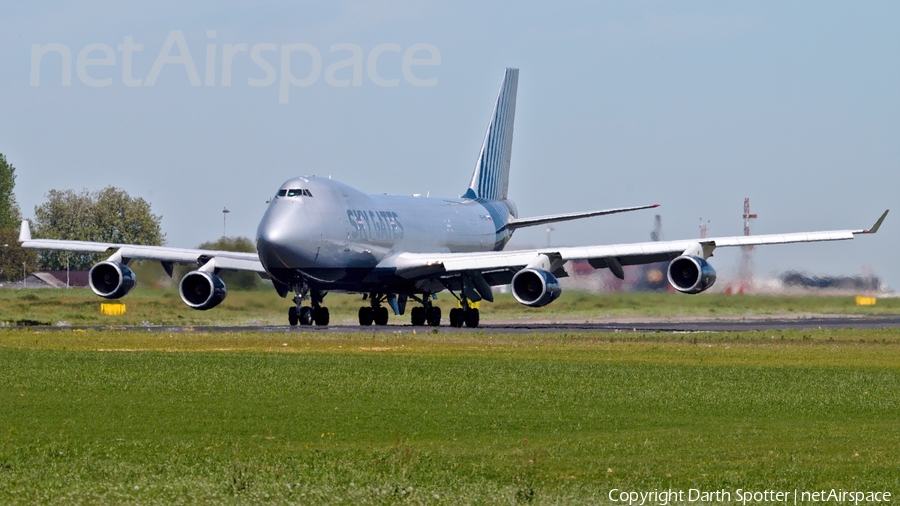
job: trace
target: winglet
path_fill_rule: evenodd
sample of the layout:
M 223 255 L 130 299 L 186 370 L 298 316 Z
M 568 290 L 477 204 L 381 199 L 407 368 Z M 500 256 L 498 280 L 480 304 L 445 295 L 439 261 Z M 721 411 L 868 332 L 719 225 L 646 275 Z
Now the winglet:
M 21 224 L 19 237 L 18 240 L 19 242 L 23 242 L 32 240 L 31 234 L 30 227 L 28 220 L 23 220 Z
M 884 212 L 872 227 L 868 229 L 863 230 L 857 233 L 866 234 L 873 234 L 877 232 L 887 215 L 890 210 L 885 210 Z

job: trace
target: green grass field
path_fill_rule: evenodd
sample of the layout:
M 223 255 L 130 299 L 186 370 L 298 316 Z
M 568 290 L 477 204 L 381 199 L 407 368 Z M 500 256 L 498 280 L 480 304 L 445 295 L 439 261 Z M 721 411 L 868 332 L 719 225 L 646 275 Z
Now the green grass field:
M 712 317 L 802 315 L 807 314 L 869 314 L 900 313 L 900 298 L 879 299 L 875 306 L 857 306 L 853 296 L 752 296 L 717 294 L 688 295 L 673 293 L 620 293 L 599 295 L 565 290 L 559 300 L 543 308 L 528 308 L 519 304 L 509 294 L 498 294 L 495 303 L 482 303 L 482 321 L 510 320 L 524 322 L 539 320 L 585 321 L 607 318 L 660 317 Z M 287 309 L 293 302 L 278 297 L 274 290 L 232 291 L 220 306 L 208 311 L 195 311 L 181 302 L 176 288 L 161 289 L 140 286 L 120 301 L 126 305 L 127 313 L 121 316 L 105 316 L 100 314 L 100 304 L 107 301 L 96 296 L 88 289 L 57 290 L 53 289 L 0 290 L 0 325 L 24 321 L 43 324 L 100 325 L 286 325 Z M 358 308 L 365 303 L 356 295 L 328 294 L 326 301 L 331 313 L 332 325 L 356 325 Z M 443 309 L 445 323 L 450 309 L 456 306 L 456 300 L 448 293 L 441 293 L 438 303 Z M 391 324 L 409 324 L 409 316 L 391 316 Z
M 396 334 L 246 333 L 231 334 L 6 330 L 0 331 L 0 503 L 97 503 L 502 504 L 605 504 L 610 489 L 827 489 L 900 491 L 900 335 L 895 331 L 829 331 L 696 334 L 495 335 L 488 332 Z

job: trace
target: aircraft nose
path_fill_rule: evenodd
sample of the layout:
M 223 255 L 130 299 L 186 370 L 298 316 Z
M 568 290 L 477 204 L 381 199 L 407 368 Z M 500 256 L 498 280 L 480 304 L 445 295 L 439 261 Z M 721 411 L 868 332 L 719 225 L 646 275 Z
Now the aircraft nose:
M 285 253 L 290 243 L 288 236 L 289 229 L 282 220 L 267 214 L 260 223 L 257 232 L 257 248 L 260 260 L 265 268 L 270 272 L 274 269 L 280 269 L 289 267 L 284 262 Z

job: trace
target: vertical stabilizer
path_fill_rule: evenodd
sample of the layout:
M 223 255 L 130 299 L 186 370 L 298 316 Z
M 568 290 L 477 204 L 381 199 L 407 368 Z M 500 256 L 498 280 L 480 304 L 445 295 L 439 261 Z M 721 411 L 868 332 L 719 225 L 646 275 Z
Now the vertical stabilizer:
M 20 228 L 20 232 L 18 240 L 20 242 L 30 241 L 32 240 L 30 228 L 30 222 L 23 219 Z
M 498 95 L 469 188 L 463 197 L 491 200 L 499 200 L 507 198 L 513 134 L 518 76 L 519 70 L 514 68 L 506 68 Z

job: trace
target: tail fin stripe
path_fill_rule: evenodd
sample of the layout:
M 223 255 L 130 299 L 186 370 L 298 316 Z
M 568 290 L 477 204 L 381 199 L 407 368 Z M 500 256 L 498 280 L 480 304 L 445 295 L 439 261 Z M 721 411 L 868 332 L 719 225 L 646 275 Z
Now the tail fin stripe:
M 503 163 L 503 155 L 505 140 L 503 135 L 497 135 L 495 141 L 496 147 L 494 155 L 494 159 L 492 175 L 492 188 L 498 188 L 499 184 L 500 171 Z M 501 103 L 501 109 L 499 119 L 499 132 L 505 132 L 506 126 L 508 119 L 507 115 L 509 108 L 509 88 L 507 87 L 504 94 L 504 99 Z M 495 195 L 493 198 L 500 197 Z
M 493 129 L 498 125 L 493 121 L 491 127 L 493 127 L 488 133 L 488 137 L 486 145 L 486 150 L 480 162 L 480 168 L 482 172 L 482 176 L 479 182 L 479 196 L 486 198 L 490 187 L 491 171 L 491 167 L 493 167 L 494 161 L 493 159 L 495 151 L 495 132 Z M 496 108 L 494 113 L 496 116 Z
M 499 182 L 498 177 L 502 162 L 503 141 L 502 134 L 505 129 L 507 117 L 509 90 L 507 86 L 503 91 L 502 95 L 498 104 L 499 106 L 496 116 L 497 121 L 495 125 L 495 129 L 491 133 L 487 159 L 483 165 L 487 177 L 483 181 L 482 193 L 486 198 L 493 199 L 498 197 L 490 190 L 498 187 Z
M 498 200 L 506 198 L 508 189 L 508 178 L 514 119 L 518 69 L 508 68 L 506 72 L 493 109 L 491 118 L 469 188 L 465 194 L 488 200 Z
M 491 170 L 489 171 L 490 181 L 489 188 L 494 189 L 498 188 L 499 180 L 498 175 L 502 162 L 502 153 L 503 135 L 498 134 L 494 136 L 493 143 L 493 148 Z M 508 88 L 504 94 L 504 98 L 500 105 L 500 109 L 498 117 L 498 127 L 497 132 L 504 132 L 506 124 L 507 101 L 508 97 Z M 489 198 L 496 199 L 497 195 L 492 194 Z
M 497 145 L 497 132 L 501 129 L 502 114 L 500 114 L 503 105 L 499 104 L 496 119 L 494 127 L 496 129 L 492 131 L 487 155 L 483 168 L 485 172 L 483 195 L 487 198 L 492 198 L 490 190 L 493 186 L 493 170 L 496 165 L 496 154 L 498 150 Z
M 495 155 L 494 170 L 494 176 L 495 182 L 492 187 L 495 194 L 491 197 L 495 199 L 505 198 L 507 196 L 500 196 L 500 188 L 504 185 L 501 172 L 506 164 L 504 158 L 511 146 L 511 132 L 507 133 L 507 123 L 511 122 L 509 117 L 512 91 L 511 87 L 506 87 L 504 95 L 504 99 L 501 104 L 500 126 L 499 133 L 496 140 L 497 146 Z M 512 126 L 509 125 L 510 131 Z

